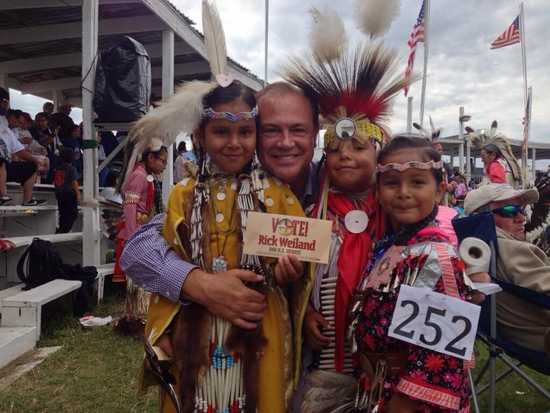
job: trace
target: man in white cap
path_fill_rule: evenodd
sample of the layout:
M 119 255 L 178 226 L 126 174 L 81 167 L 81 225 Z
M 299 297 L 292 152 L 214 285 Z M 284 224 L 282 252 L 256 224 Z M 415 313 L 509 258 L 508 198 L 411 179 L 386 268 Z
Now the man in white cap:
M 537 189 L 516 190 L 507 184 L 488 184 L 468 193 L 463 204 L 467 215 L 484 212 L 491 212 L 495 220 L 498 245 L 497 270 L 496 277 L 500 280 L 550 296 L 550 259 L 541 249 L 525 240 L 525 206 L 536 202 L 539 196 Z M 497 294 L 497 321 L 499 325 L 499 332 L 504 337 L 524 347 L 550 354 L 550 311 L 534 307 L 522 299 L 505 292 Z

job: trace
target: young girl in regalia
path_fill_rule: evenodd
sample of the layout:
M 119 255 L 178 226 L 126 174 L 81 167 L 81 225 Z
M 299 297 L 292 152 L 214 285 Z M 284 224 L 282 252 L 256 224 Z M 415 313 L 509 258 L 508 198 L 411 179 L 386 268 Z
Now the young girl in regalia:
M 145 318 L 149 300 L 149 294 L 134 284 L 124 274 L 119 265 L 120 256 L 124 247 L 126 240 L 132 236 L 140 226 L 147 222 L 155 215 L 163 211 L 160 183 L 157 177 L 162 174 L 166 166 L 168 152 L 162 141 L 158 139 L 152 139 L 140 155 L 137 149 L 126 165 L 127 172 L 120 189 L 123 202 L 123 218 L 118 226 L 117 243 L 115 258 L 116 262 L 113 277 L 113 282 L 126 282 L 126 314 L 119 322 L 117 326 L 124 333 L 139 333 L 143 328 L 143 324 L 134 326 L 134 321 L 142 322 Z
M 359 392 L 347 411 L 410 412 L 468 411 L 468 404 L 470 388 L 467 373 L 469 363 L 461 359 L 389 337 L 388 331 L 401 286 L 427 287 L 437 292 L 463 300 L 470 292 L 464 281 L 464 265 L 448 238 L 435 222 L 439 200 L 444 190 L 441 156 L 423 139 L 400 136 L 394 138 L 378 155 L 377 178 L 377 198 L 388 217 L 389 228 L 385 237 L 377 243 L 365 275 L 359 284 L 352 308 L 350 330 L 354 340 L 355 354 L 360 380 Z
M 285 296 L 279 284 L 302 272 L 301 264 L 294 262 L 294 271 L 288 271 L 289 257 L 276 261 L 242 253 L 242 241 L 249 211 L 253 211 L 304 216 L 299 203 L 288 187 L 269 177 L 254 164 L 257 130 L 257 107 L 253 92 L 213 63 L 214 59 L 209 56 L 216 82 L 191 82 L 182 86 L 172 98 L 143 117 L 136 125 L 135 133 L 138 138 L 149 136 L 151 132 L 170 140 L 181 131 L 193 134 L 198 145 L 199 169 L 197 178 L 186 178 L 176 185 L 170 195 L 163 235 L 171 247 L 186 260 L 211 273 L 220 273 L 237 268 L 248 269 L 263 276 L 264 282 L 251 286 L 265 294 L 267 307 L 263 320 L 256 331 L 245 331 L 210 313 L 201 305 L 193 303 L 181 306 L 158 296 L 152 296 L 146 328 L 146 340 L 160 358 L 165 358 L 163 342 L 170 341 L 174 395 L 164 391 L 161 396 L 161 411 L 166 412 L 249 412 L 284 413 L 293 388 L 291 342 L 291 325 Z M 212 37 L 208 25 L 220 19 L 208 3 L 203 2 L 203 13 L 207 50 Z

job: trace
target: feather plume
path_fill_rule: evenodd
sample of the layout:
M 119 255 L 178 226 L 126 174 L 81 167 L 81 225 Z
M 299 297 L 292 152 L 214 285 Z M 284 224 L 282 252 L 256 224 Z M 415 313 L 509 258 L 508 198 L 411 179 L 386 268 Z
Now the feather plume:
M 339 15 L 334 10 L 327 8 L 320 10 L 316 8 L 312 8 L 310 12 L 313 18 L 313 23 L 311 31 L 309 35 L 309 41 L 315 55 L 320 56 L 323 60 L 330 61 L 336 59 L 341 55 L 346 45 L 347 41 L 346 33 L 344 25 Z
M 354 15 L 356 22 L 356 27 L 361 31 L 368 35 L 372 38 L 381 36 L 388 31 L 394 19 L 399 15 L 400 9 L 400 0 L 354 0 Z
M 212 0 L 203 0 L 202 12 L 203 28 L 205 39 L 205 44 L 207 56 L 211 69 L 213 79 L 220 75 L 227 75 L 227 56 L 224 32 L 220 17 L 216 8 Z
M 341 107 L 346 109 L 347 116 L 361 115 L 365 116 L 372 122 L 384 127 L 383 123 L 388 121 L 391 114 L 391 99 L 404 88 L 408 83 L 403 77 L 397 67 L 398 60 L 395 52 L 379 44 L 374 46 L 364 45 L 341 55 L 338 59 L 328 62 L 324 62 L 317 56 L 291 59 L 283 74 L 285 79 L 299 88 L 319 102 L 321 114 L 327 119 L 335 115 L 336 110 Z M 416 77 L 408 81 L 416 80 Z
M 300 411 L 304 413 L 320 413 L 351 412 L 355 411 L 355 399 L 357 388 L 357 381 L 352 377 L 347 375 L 320 370 L 317 370 L 308 375 L 306 381 L 306 388 L 302 402 Z
M 431 142 L 434 142 L 438 140 L 441 132 L 441 128 L 435 128 L 431 115 L 429 118 L 430 126 L 431 130 L 430 131 L 415 122 L 413 122 L 413 126 L 419 131 L 420 135 Z
M 133 149 L 128 164 L 125 178 L 130 174 L 141 153 L 156 139 L 161 139 L 165 147 L 173 144 L 180 133 L 190 134 L 199 126 L 203 112 L 203 97 L 218 86 L 216 82 L 191 81 L 179 86 L 175 94 L 170 97 L 159 106 L 151 110 L 137 121 L 130 132 L 130 139 Z

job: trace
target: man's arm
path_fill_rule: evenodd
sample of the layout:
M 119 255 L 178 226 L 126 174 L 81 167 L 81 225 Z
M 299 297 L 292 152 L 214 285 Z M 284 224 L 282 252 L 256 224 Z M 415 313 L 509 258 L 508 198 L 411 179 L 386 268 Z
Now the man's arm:
M 147 291 L 161 295 L 174 302 L 179 301 L 183 284 L 190 271 L 198 267 L 182 260 L 168 245 L 160 233 L 162 229 L 165 214 L 157 214 L 149 223 L 142 225 L 126 243 L 120 261 L 121 268 L 129 278 Z
M 499 238 L 499 259 L 497 262 L 500 276 L 504 278 L 504 281 L 545 294 L 550 295 L 550 263 L 542 250 L 534 245 L 527 242 Z
M 148 223 L 141 226 L 131 238 L 127 240 L 120 261 L 123 271 L 137 284 L 146 290 L 161 295 L 174 302 L 183 299 L 188 299 L 203 305 L 211 312 L 228 320 L 239 327 L 247 329 L 253 329 L 257 326 L 256 322 L 260 320 L 266 307 L 265 298 L 262 294 L 245 286 L 243 282 L 259 282 L 263 278 L 252 272 L 236 269 L 221 273 L 213 274 L 203 271 L 198 267 L 181 259 L 168 245 L 160 233 L 164 219 L 164 214 L 159 214 Z

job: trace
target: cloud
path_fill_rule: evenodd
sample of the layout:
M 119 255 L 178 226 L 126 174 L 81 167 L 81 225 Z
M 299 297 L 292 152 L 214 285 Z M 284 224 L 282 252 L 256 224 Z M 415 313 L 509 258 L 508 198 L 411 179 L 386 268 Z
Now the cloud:
M 474 127 L 487 127 L 493 119 L 499 120 L 500 130 L 517 139 L 522 136 L 523 92 L 521 49 L 519 44 L 495 50 L 489 50 L 490 43 L 508 27 L 517 15 L 519 2 L 515 0 L 438 0 L 432 2 L 429 28 L 430 44 L 425 113 L 432 116 L 436 125 L 444 127 L 444 134 L 458 134 L 458 106 L 464 106 L 466 112 L 472 116 L 470 124 Z M 352 43 L 362 41 L 366 38 L 355 29 L 352 13 L 352 0 L 307 0 L 299 2 L 294 0 L 270 1 L 269 50 L 269 81 L 277 79 L 282 66 L 289 56 L 307 51 L 307 41 L 310 22 L 308 8 L 328 6 L 336 8 L 343 18 Z M 547 22 L 550 14 L 550 3 L 546 0 L 529 0 L 525 2 L 528 81 L 533 88 L 533 107 L 531 133 L 531 140 L 543 141 L 550 138 L 550 49 L 547 45 L 550 34 L 550 26 Z M 226 33 L 229 55 L 260 77 L 264 77 L 264 0 L 216 0 Z M 400 14 L 385 37 L 386 44 L 398 50 L 404 70 L 408 53 L 406 42 L 420 10 L 421 0 L 403 0 Z M 173 4 L 196 23 L 196 27 L 202 31 L 200 0 L 172 0 Z M 395 99 L 392 129 L 397 132 L 405 129 L 407 110 L 405 97 L 401 95 Z M 419 82 L 411 88 L 410 95 L 414 97 L 413 120 L 418 121 L 421 89 Z M 421 74 L 423 62 L 423 47 L 419 45 L 414 69 Z M 17 97 L 13 103 L 23 102 Z
M 458 114 L 460 105 L 472 116 L 471 126 L 487 127 L 493 119 L 498 119 L 502 131 L 515 138 L 522 137 L 523 93 L 521 49 L 519 44 L 496 50 L 489 50 L 490 43 L 508 27 L 519 12 L 519 2 L 514 0 L 432 0 L 429 32 L 430 44 L 425 113 L 432 116 L 436 124 L 444 127 L 444 134 L 458 134 Z M 289 56 L 306 51 L 310 18 L 307 12 L 310 7 L 337 6 L 352 41 L 361 41 L 365 37 L 355 29 L 352 13 L 352 0 L 333 1 L 321 0 L 298 2 L 291 0 L 270 1 L 269 54 L 269 80 L 278 78 L 281 67 Z M 531 139 L 541 141 L 550 137 L 550 73 L 547 69 L 550 64 L 550 49 L 545 45 L 550 37 L 550 26 L 547 22 L 550 11 L 550 3 L 545 0 L 525 1 L 528 81 L 533 88 L 533 104 Z M 255 0 L 217 1 L 225 27 L 229 54 L 240 63 L 262 77 L 264 72 L 264 2 Z M 385 37 L 387 44 L 398 49 L 404 70 L 408 53 L 406 42 L 420 10 L 420 1 L 404 0 L 398 17 Z M 405 129 L 407 111 L 405 98 L 401 95 L 395 99 L 392 129 L 398 131 Z M 200 24 L 200 8 L 195 0 L 180 0 L 173 3 L 184 13 Z M 422 84 L 418 82 L 409 92 L 414 98 L 413 119 L 418 120 Z M 423 48 L 419 45 L 415 65 L 416 72 L 421 73 L 423 64 Z

